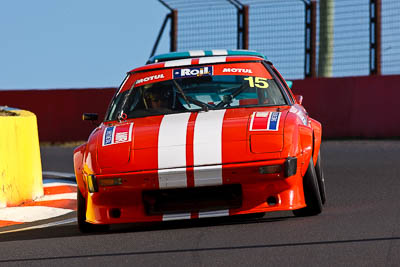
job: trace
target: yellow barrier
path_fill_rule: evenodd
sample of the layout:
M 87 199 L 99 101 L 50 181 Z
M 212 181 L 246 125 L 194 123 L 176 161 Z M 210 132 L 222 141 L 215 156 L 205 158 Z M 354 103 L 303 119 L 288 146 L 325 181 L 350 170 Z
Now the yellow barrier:
M 30 201 L 43 195 L 42 173 L 38 135 L 36 115 L 28 111 L 18 110 L 11 110 L 19 116 L 0 116 L 0 207 L 13 206 L 18 205 L 26 201 Z

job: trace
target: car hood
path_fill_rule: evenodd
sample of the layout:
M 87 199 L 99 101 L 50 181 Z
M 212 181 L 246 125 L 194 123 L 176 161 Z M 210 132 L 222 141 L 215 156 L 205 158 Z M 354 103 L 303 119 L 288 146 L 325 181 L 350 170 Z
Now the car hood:
M 264 108 L 248 108 L 217 110 L 211 110 L 206 112 L 184 113 L 138 118 L 121 123 L 113 123 L 102 125 L 97 133 L 97 161 L 102 173 L 140 171 L 158 169 L 181 168 L 224 164 L 274 158 L 278 158 L 283 146 L 283 134 L 284 122 L 288 112 L 287 108 Z

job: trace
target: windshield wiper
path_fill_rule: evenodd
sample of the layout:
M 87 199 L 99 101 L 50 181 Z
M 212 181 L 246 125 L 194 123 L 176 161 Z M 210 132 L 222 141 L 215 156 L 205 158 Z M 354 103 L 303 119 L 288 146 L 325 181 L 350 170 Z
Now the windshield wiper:
M 174 80 L 172 80 L 174 84 L 178 89 L 179 92 L 185 101 L 189 108 L 191 108 L 189 101 L 190 102 L 194 104 L 201 107 L 203 111 L 208 111 L 209 109 L 208 105 L 189 96 L 186 96 L 183 91 L 179 84 Z
M 178 89 L 180 93 L 184 99 L 189 108 L 191 108 L 191 107 L 186 95 L 184 93 L 182 89 L 178 83 L 174 80 L 172 80 L 174 84 Z
M 202 108 L 202 110 L 206 111 L 206 113 L 209 109 L 209 106 L 205 103 L 195 99 L 189 96 L 187 96 L 187 99 L 192 103 Z
M 235 90 L 232 94 L 228 95 L 224 95 L 222 101 L 215 106 L 215 108 L 220 108 L 225 106 L 231 104 L 233 99 L 240 94 L 243 90 L 247 88 L 246 84 L 244 82 L 242 85 Z

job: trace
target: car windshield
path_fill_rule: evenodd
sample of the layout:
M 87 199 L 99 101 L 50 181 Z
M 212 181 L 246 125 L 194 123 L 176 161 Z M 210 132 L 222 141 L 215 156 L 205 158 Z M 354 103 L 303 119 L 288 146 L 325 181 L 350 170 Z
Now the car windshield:
M 284 97 L 274 79 L 261 77 L 249 76 L 243 75 L 206 75 L 184 78 L 178 78 L 157 82 L 150 83 L 140 86 L 137 84 L 143 80 L 136 80 L 130 89 L 124 91 L 116 95 L 110 106 L 106 119 L 108 121 L 121 119 L 142 117 L 175 113 L 189 112 L 202 110 L 206 111 L 210 110 L 243 107 L 270 106 L 283 105 L 287 104 Z

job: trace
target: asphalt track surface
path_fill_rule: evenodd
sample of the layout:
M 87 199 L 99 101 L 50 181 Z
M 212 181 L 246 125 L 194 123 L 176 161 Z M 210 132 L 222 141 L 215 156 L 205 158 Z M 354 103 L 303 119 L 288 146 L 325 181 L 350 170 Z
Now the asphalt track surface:
M 400 266 L 400 141 L 324 141 L 322 148 L 323 166 L 325 173 L 328 199 L 323 213 L 318 216 L 299 218 L 293 217 L 291 212 L 282 212 L 270 213 L 259 219 L 244 217 L 186 221 L 148 225 L 124 225 L 113 227 L 110 232 L 87 235 L 80 234 L 75 223 L 11 233 L 0 234 L 0 266 L 7 266 L 192 266 L 396 266 Z M 53 148 L 43 148 L 42 153 L 44 170 L 61 171 L 72 171 L 71 154 L 73 149 Z

